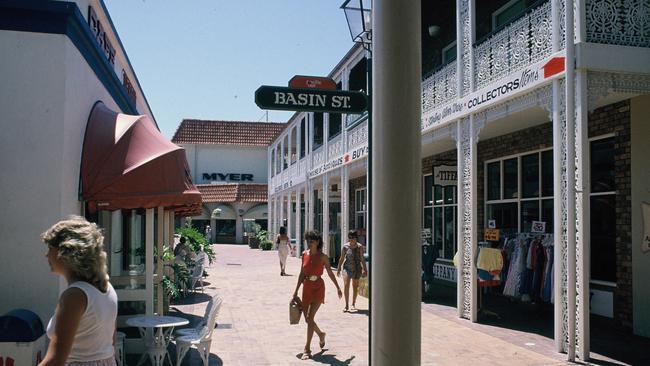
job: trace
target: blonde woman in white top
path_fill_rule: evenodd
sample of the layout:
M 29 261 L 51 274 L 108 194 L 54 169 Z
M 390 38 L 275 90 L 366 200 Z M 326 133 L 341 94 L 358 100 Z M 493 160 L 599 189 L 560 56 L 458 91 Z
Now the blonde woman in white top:
M 53 273 L 63 276 L 68 283 L 68 287 L 61 295 L 54 315 L 47 326 L 47 334 L 50 340 L 47 352 L 39 366 L 115 366 L 114 348 L 115 324 L 117 313 L 117 295 L 108 280 L 106 264 L 106 254 L 103 248 L 103 235 L 96 225 L 87 221 L 83 218 L 74 216 L 59 222 L 43 233 L 42 238 L 48 247 L 47 259 Z
M 280 263 L 281 272 L 280 275 L 285 277 L 286 273 L 285 271 L 287 258 L 290 250 L 290 238 L 286 235 L 287 231 L 286 227 L 282 226 L 281 225 L 279 234 L 276 239 L 276 241 L 278 248 L 278 252 Z

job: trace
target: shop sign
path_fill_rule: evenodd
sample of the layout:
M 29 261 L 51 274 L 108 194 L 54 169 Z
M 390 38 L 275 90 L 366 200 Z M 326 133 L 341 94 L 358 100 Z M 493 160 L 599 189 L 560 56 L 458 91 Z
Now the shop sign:
M 643 202 L 641 205 L 641 208 L 643 212 L 643 239 L 641 242 L 641 250 L 645 253 L 650 252 L 650 203 Z
M 255 91 L 255 102 L 261 109 L 321 112 L 346 113 L 361 113 L 367 109 L 367 97 L 363 92 L 331 90 L 290 88 L 273 86 L 262 86 Z
M 248 181 L 253 182 L 253 174 L 231 173 L 202 173 L 202 177 L 204 181 Z
M 99 19 L 92 6 L 89 6 L 88 11 L 88 22 L 90 29 L 94 36 L 100 48 L 104 53 L 107 59 L 112 66 L 115 62 L 115 56 L 116 52 L 115 49 L 110 42 L 108 36 L 103 27 Z
M 291 78 L 288 84 L 290 88 L 303 88 L 329 90 L 336 90 L 337 86 L 333 79 L 326 77 L 306 76 L 300 75 L 296 75 Z
M 562 51 L 546 59 L 526 67 L 515 74 L 509 75 L 461 99 L 446 106 L 433 111 L 423 116 L 422 126 L 422 130 L 426 130 L 435 125 L 441 125 L 460 118 L 468 114 L 523 93 L 551 80 L 561 77 L 564 73 L 564 53 Z
M 457 166 L 440 165 L 433 168 L 434 178 L 434 185 L 447 186 L 457 186 Z
M 349 151 L 346 153 L 340 156 L 330 160 L 313 169 L 308 172 L 308 177 L 311 178 L 332 170 L 360 159 L 368 155 L 369 151 L 367 144 L 366 146 L 362 146 Z
M 488 228 L 484 230 L 484 240 L 487 241 L 499 241 L 500 239 L 500 233 L 499 229 L 492 229 Z
M 433 267 L 433 274 L 434 278 L 451 282 L 457 282 L 457 272 L 454 266 L 445 265 L 436 263 Z
M 532 221 L 532 223 L 531 232 L 536 233 L 545 233 L 546 231 L 546 222 L 542 221 Z

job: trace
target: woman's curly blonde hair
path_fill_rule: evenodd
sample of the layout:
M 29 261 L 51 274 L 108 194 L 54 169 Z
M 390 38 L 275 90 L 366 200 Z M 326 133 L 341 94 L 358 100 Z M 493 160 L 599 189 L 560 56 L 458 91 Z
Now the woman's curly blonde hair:
M 75 279 L 90 283 L 102 291 L 106 291 L 109 278 L 106 265 L 107 255 L 103 248 L 103 234 L 96 224 L 89 222 L 84 218 L 79 216 L 71 216 L 53 225 L 41 235 L 43 241 L 50 247 L 58 249 L 58 258 L 72 273 Z

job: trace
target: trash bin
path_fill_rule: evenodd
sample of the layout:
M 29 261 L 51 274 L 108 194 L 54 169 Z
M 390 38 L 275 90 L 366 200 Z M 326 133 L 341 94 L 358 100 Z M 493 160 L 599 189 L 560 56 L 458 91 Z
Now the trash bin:
M 0 358 L 5 366 L 36 365 L 41 361 L 46 351 L 46 337 L 42 322 L 38 315 L 29 310 L 23 309 L 16 309 L 7 313 L 0 317 Z

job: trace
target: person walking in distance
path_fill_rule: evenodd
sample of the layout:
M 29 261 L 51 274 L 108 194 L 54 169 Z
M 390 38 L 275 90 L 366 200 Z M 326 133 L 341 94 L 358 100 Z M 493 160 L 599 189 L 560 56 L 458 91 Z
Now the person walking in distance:
M 343 268 L 344 273 L 343 274 L 345 301 L 345 307 L 343 312 L 348 312 L 350 282 L 352 282 L 353 293 L 351 310 L 356 312 L 356 302 L 360 277 L 367 275 L 367 269 L 364 256 L 363 257 L 364 250 L 363 246 L 357 242 L 358 236 L 356 230 L 350 230 L 348 233 L 349 242 L 343 245 L 342 250 L 337 269 L 337 276 L 341 276 L 341 269 Z
M 280 232 L 276 239 L 276 243 L 278 248 L 278 254 L 280 262 L 281 276 L 286 276 L 285 268 L 286 270 L 286 265 L 288 254 L 290 250 L 290 239 L 287 235 L 287 231 L 286 227 L 282 226 L 280 228 Z
M 64 277 L 68 285 L 67 289 L 61 294 L 56 310 L 47 327 L 47 335 L 50 341 L 46 354 L 39 366 L 61 366 L 66 365 L 85 366 L 116 366 L 113 344 L 114 342 L 118 299 L 115 291 L 109 281 L 106 263 L 107 255 L 103 248 L 103 236 L 96 224 L 86 221 L 83 217 L 73 216 L 56 223 L 41 235 L 48 248 L 46 256 L 52 272 Z
M 305 234 L 305 239 L 308 243 L 308 249 L 303 252 L 301 269 L 293 296 L 295 298 L 301 285 L 303 286 L 302 299 L 303 314 L 307 325 L 307 335 L 306 342 L 301 359 L 305 360 L 311 358 L 311 343 L 314 331 L 319 336 L 319 345 L 322 350 L 325 346 L 325 339 L 326 333 L 321 330 L 315 321 L 315 316 L 320 306 L 324 303 L 325 293 L 325 284 L 322 278 L 323 269 L 326 269 L 329 277 L 336 287 L 339 299 L 343 296 L 335 276 L 331 269 L 328 256 L 322 252 L 323 242 L 321 235 L 318 231 L 307 231 Z

